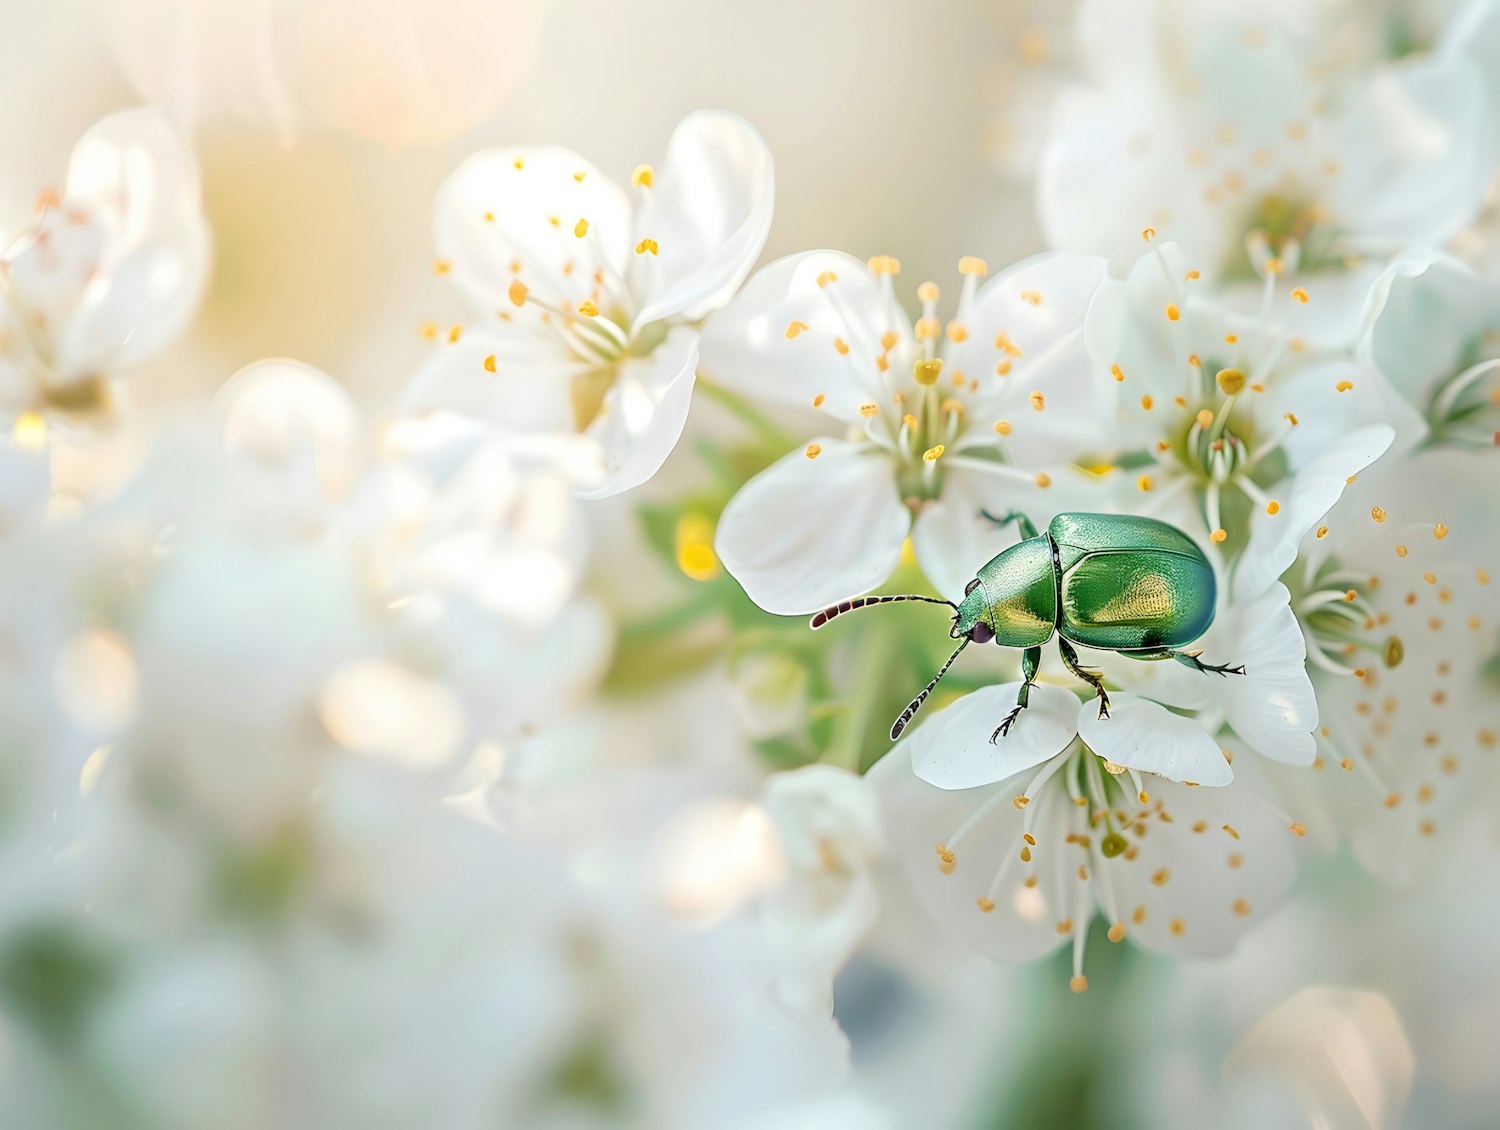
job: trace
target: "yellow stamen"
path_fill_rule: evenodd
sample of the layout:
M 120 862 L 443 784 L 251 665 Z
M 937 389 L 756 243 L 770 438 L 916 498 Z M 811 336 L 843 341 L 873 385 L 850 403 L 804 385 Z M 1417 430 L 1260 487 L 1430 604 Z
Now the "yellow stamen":
M 1243 388 L 1246 380 L 1245 376 L 1241 371 L 1233 369 L 1220 369 L 1216 375 L 1216 381 L 1221 391 L 1230 396 L 1238 394 Z
M 641 164 L 634 169 L 631 178 L 632 187 L 652 187 L 654 180 L 654 169 L 648 164 Z
M 797 320 L 793 320 L 788 325 L 785 331 L 785 336 L 787 340 L 792 340 L 810 328 L 807 323 Z

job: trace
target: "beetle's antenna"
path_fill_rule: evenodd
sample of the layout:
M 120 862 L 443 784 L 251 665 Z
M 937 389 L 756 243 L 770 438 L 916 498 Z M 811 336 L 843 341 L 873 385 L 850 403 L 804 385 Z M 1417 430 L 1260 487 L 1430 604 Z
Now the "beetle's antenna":
M 897 740 L 906 727 L 921 707 L 932 691 L 970 641 L 970 637 L 964 637 L 964 639 L 925 688 L 906 708 L 891 728 L 890 737 L 892 741 Z
M 862 608 L 890 602 L 913 601 L 941 604 L 957 612 L 957 606 L 948 600 L 915 594 L 903 594 L 901 595 L 878 595 L 859 598 L 826 608 L 813 616 L 810 622 L 811 628 L 818 629 L 837 616 Z

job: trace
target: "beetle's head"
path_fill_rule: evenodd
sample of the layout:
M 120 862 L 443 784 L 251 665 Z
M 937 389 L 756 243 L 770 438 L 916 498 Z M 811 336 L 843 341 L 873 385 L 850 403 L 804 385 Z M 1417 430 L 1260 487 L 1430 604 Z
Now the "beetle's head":
M 988 615 L 990 607 L 979 578 L 975 578 L 966 585 L 964 598 L 957 607 L 950 635 L 954 638 L 967 638 L 973 642 L 983 644 L 995 639 L 995 631 Z

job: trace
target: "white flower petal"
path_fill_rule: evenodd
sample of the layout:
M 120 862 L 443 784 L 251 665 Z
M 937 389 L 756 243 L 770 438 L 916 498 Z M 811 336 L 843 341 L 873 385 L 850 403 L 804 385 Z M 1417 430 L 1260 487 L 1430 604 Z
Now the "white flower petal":
M 995 419 L 1010 418 L 1016 426 L 1006 446 L 1014 462 L 1029 466 L 1036 462 L 1058 462 L 1097 448 L 1104 442 L 1112 408 L 1111 389 L 1098 390 L 1092 377 L 1084 336 L 1085 317 L 1107 270 L 1106 260 L 1091 256 L 1052 253 L 1035 256 L 1007 268 L 980 287 L 969 309 L 960 312 L 965 337 L 945 350 L 945 372 L 961 373 L 980 384 L 968 407 L 983 435 Z M 1027 402 L 1034 390 L 1047 396 L 1048 410 L 1035 413 Z
M 494 319 L 496 311 L 510 311 L 509 288 L 516 278 L 544 300 L 571 308 L 590 296 L 596 268 L 619 281 L 625 270 L 632 232 L 632 211 L 624 192 L 580 156 L 562 147 L 487 149 L 471 156 L 439 187 L 434 208 L 435 247 L 455 283 L 483 317 Z M 589 225 L 583 238 L 576 234 L 580 219 Z
M 1110 696 L 1110 716 L 1099 718 L 1095 699 L 1085 700 L 1078 717 L 1079 735 L 1092 750 L 1111 762 L 1176 781 L 1187 781 L 1206 786 L 1227 785 L 1235 777 L 1218 744 L 1196 720 L 1172 713 L 1153 701 L 1119 693 Z
M 1306 644 L 1298 621 L 1290 607 L 1288 590 L 1275 582 L 1259 597 L 1236 613 L 1227 646 L 1234 648 L 1232 656 L 1215 660 L 1243 665 L 1246 674 L 1225 676 L 1215 688 L 1225 703 L 1227 720 L 1238 736 L 1255 752 L 1271 759 L 1297 765 L 1310 765 L 1315 758 L 1316 744 L 1312 732 L 1318 725 L 1318 703 L 1305 666 Z M 1210 680 L 1221 680 L 1219 675 L 1206 675 Z
M 1235 571 L 1232 584 L 1237 602 L 1252 601 L 1279 579 L 1297 557 L 1298 548 L 1343 494 L 1349 479 L 1378 459 L 1391 444 L 1395 432 L 1387 425 L 1374 425 L 1346 435 L 1330 444 L 1274 492 L 1281 507 L 1275 516 L 1258 509 L 1252 517 L 1249 541 Z
M 866 453 L 854 445 L 823 436 L 818 442 L 823 451 L 813 459 L 798 449 L 750 480 L 725 507 L 718 524 L 715 547 L 724 565 L 760 607 L 777 614 L 810 613 L 881 585 L 897 565 L 911 519 L 897 492 L 892 465 L 883 453 Z
M 774 202 L 774 175 L 771 155 L 759 133 L 745 120 L 729 112 L 704 110 L 689 114 L 672 134 L 664 162 L 636 217 L 635 239 L 655 238 L 659 254 L 635 256 L 635 269 L 649 269 L 652 278 L 636 322 L 644 324 L 677 314 L 694 322 L 725 303 L 750 272 L 769 234 Z
M 579 491 L 579 497 L 596 498 L 611 496 L 640 485 L 653 476 L 671 454 L 686 424 L 698 362 L 698 333 L 693 329 L 677 326 L 653 352 L 644 358 L 629 357 L 619 364 L 614 385 L 605 396 L 603 410 L 587 432 L 600 443 L 603 460 L 603 477 L 595 485 Z
M 1028 707 L 1023 710 L 1008 733 L 990 741 L 990 736 L 1015 706 L 1020 681 L 973 691 L 923 722 L 906 741 L 917 777 L 940 788 L 954 790 L 992 784 L 1018 774 L 1060 753 L 1077 735 L 1078 697 L 1057 685 L 1037 684 L 1030 690 Z
M 865 264 L 839 251 L 812 251 L 777 260 L 758 272 L 727 306 L 710 318 L 703 329 L 703 376 L 757 398 L 802 407 L 812 407 L 817 396 L 825 396 L 822 409 L 845 423 L 862 424 L 861 404 L 886 398 L 876 365 L 882 333 L 895 333 L 898 342 L 891 352 L 891 366 L 910 365 L 912 327 L 892 302 L 886 301 L 876 280 Z M 841 354 L 839 342 L 849 350 Z
M 1068 940 L 1072 925 L 1093 912 L 1089 884 L 1079 882 L 1074 871 L 1088 858 L 1081 848 L 1036 852 L 1031 863 L 1020 860 L 1025 813 L 1011 802 L 1028 784 L 1028 775 L 980 788 L 952 791 L 936 788 L 913 774 L 908 745 L 902 743 L 885 756 L 868 774 L 881 798 L 891 849 L 929 914 L 941 928 L 981 952 L 1002 961 L 1025 961 L 1047 954 Z M 1076 808 L 1059 782 L 1054 781 L 1028 804 L 1035 838 L 1044 843 L 1063 845 L 1070 828 L 1086 834 L 1086 815 Z M 952 850 L 951 865 L 937 853 L 938 844 Z
M 571 382 L 585 371 L 585 366 L 567 354 L 557 339 L 544 339 L 539 336 L 469 334 L 454 344 L 438 347 L 408 383 L 397 402 L 398 415 L 419 416 L 445 411 L 507 430 L 526 431 L 571 431 L 575 425 L 569 394 Z M 486 368 L 486 359 L 496 357 L 494 372 Z
M 1149 949 L 1173 955 L 1206 956 L 1223 954 L 1287 897 L 1295 878 L 1294 835 L 1262 798 L 1265 791 L 1250 765 L 1227 789 L 1196 789 L 1167 782 L 1153 782 L 1151 810 L 1159 803 L 1171 820 L 1145 818 L 1149 833 L 1139 838 L 1128 836 L 1138 852 L 1109 859 L 1096 856 L 1097 880 L 1133 940 Z

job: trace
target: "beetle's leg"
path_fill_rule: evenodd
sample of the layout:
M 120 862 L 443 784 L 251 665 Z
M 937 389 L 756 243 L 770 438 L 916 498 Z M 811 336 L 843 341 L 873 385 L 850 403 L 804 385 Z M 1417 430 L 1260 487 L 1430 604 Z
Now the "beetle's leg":
M 1033 522 L 1023 513 L 1019 511 L 1011 511 L 1002 517 L 998 517 L 990 513 L 985 509 L 981 509 L 980 516 L 1002 527 L 1013 521 L 1017 523 L 1022 539 L 1027 540 L 1037 537 L 1039 532 Z
M 1041 657 L 1041 647 L 1025 648 L 1022 659 L 1022 669 L 1023 681 L 1017 696 L 1017 704 L 1007 715 L 1000 725 L 992 734 L 990 740 L 993 745 L 998 738 L 1007 734 L 1017 719 L 1021 711 L 1027 707 L 1029 700 L 1029 690 L 1034 684 L 1039 669 Z
M 1089 670 L 1080 666 L 1077 653 L 1068 641 L 1059 634 L 1058 639 L 1059 653 L 1064 664 L 1074 676 L 1090 684 L 1096 690 L 1099 704 L 1098 715 L 1101 719 L 1109 717 L 1109 701 L 1101 673 Z
M 1201 652 L 1168 651 L 1169 657 L 1184 665 L 1205 673 L 1215 673 L 1225 676 L 1232 674 L 1239 675 L 1246 674 L 1244 666 L 1224 664 L 1220 665 L 1203 663 L 1200 658 Z

